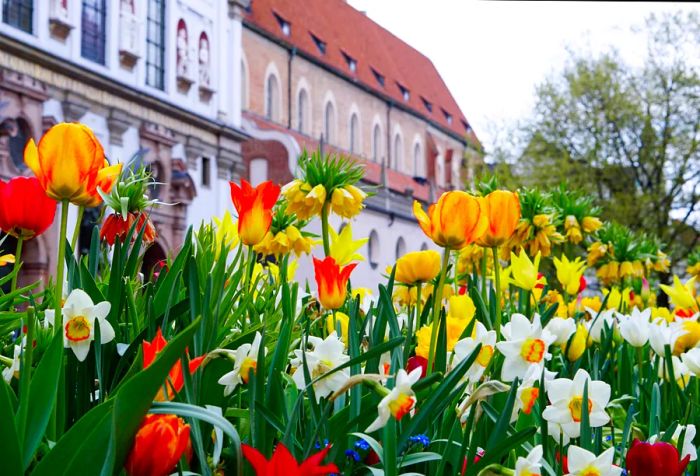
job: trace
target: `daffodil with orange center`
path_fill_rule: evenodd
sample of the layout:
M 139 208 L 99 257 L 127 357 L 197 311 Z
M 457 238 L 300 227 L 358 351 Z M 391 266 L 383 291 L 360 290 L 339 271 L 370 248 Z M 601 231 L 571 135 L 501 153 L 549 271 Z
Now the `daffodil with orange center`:
M 37 145 L 31 139 L 26 146 L 24 156 L 25 163 L 34 173 L 48 196 L 58 201 L 69 201 L 77 206 L 94 207 L 103 201 L 97 190 L 108 193 L 121 173 L 122 164 L 110 165 L 106 159 L 102 146 L 90 128 L 82 124 L 74 123 L 58 123 L 46 132 Z
M 395 380 L 395 384 L 392 390 L 382 389 L 387 392 L 378 405 L 378 416 L 364 432 L 368 433 L 375 431 L 385 426 L 390 417 L 400 420 L 414 408 L 416 401 L 415 394 L 411 388 L 421 377 L 422 370 L 419 366 L 408 373 L 403 369 L 399 369 Z
M 247 343 L 243 344 L 234 351 L 227 351 L 233 358 L 234 362 L 234 366 L 233 370 L 223 375 L 218 381 L 219 384 L 225 386 L 224 391 L 225 396 L 230 395 L 239 384 L 248 384 L 251 373 L 255 373 L 257 366 L 257 361 L 262 337 L 260 333 L 256 332 L 252 343 Z
M 496 348 L 506 357 L 502 369 L 501 378 L 508 383 L 516 378 L 522 379 L 530 367 L 544 368 L 545 361 L 550 359 L 549 346 L 557 339 L 550 332 L 542 329 L 539 315 L 535 314 L 532 324 L 523 314 L 513 314 L 510 321 L 501 327 L 501 334 L 505 340 L 496 344 Z
M 468 358 L 479 344 L 482 345 L 475 361 L 467 371 L 464 378 L 469 380 L 470 383 L 475 383 L 480 380 L 493 357 L 495 351 L 496 335 L 496 331 L 488 331 L 482 323 L 477 321 L 474 327 L 473 336 L 462 339 L 457 342 L 454 347 L 454 356 L 451 364 L 453 368 L 466 358 Z
M 231 195 L 232 201 L 238 213 L 238 233 L 241 241 L 246 245 L 253 246 L 261 242 L 269 231 L 272 221 L 272 209 L 280 195 L 280 187 L 269 181 L 263 182 L 254 188 L 247 180 L 242 180 L 240 186 L 234 182 L 230 182 Z
M 89 353 L 91 343 L 95 337 L 94 327 L 96 323 L 100 327 L 101 345 L 113 340 L 115 336 L 114 327 L 106 320 L 112 305 L 106 301 L 95 304 L 86 292 L 80 289 L 75 289 L 68 296 L 62 308 L 64 347 L 72 350 L 79 361 L 84 361 Z
M 333 257 L 329 256 L 324 259 L 320 260 L 314 257 L 313 260 L 319 300 L 326 309 L 333 310 L 340 308 L 345 301 L 347 293 L 347 285 L 350 275 L 357 264 L 353 263 L 347 265 L 341 268 Z
M 439 246 L 451 249 L 460 249 L 478 239 L 485 233 L 488 226 L 487 216 L 482 215 L 480 203 L 477 198 L 462 191 L 450 191 L 442 194 L 437 203 L 430 205 L 426 214 L 418 200 L 414 202 L 413 211 L 423 232 Z

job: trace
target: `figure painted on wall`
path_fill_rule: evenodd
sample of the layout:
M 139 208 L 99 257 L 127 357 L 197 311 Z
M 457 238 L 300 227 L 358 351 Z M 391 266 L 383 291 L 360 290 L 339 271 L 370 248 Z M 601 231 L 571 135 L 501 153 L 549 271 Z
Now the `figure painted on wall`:
M 187 28 L 184 20 L 180 19 L 177 26 L 176 53 L 176 68 L 177 76 L 182 77 L 188 77 L 188 39 Z
M 201 86 L 210 87 L 210 47 L 208 37 L 206 32 L 202 32 L 199 39 L 199 81 Z
M 135 11 L 134 0 L 121 0 L 120 3 L 120 12 L 123 14 L 128 14 L 135 15 Z

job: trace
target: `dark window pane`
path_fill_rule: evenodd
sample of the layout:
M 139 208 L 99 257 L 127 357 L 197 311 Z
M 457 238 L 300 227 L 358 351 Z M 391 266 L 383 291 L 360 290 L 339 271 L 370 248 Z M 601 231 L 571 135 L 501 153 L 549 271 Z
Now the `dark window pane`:
M 106 23 L 106 4 L 105 0 L 82 0 L 81 30 L 81 55 L 85 58 L 100 64 L 105 64 Z
M 3 0 L 3 22 L 28 33 L 33 33 L 33 0 Z
M 148 4 L 147 23 L 147 43 L 146 66 L 147 70 L 146 81 L 147 85 L 152 86 L 158 89 L 164 90 L 164 45 L 165 5 L 164 0 L 149 0 Z

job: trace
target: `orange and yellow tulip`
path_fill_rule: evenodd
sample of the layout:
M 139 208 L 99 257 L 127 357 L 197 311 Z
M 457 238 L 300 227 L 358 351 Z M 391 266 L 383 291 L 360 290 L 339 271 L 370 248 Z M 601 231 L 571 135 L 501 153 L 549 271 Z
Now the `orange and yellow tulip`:
M 476 240 L 477 244 L 484 247 L 496 247 L 504 244 L 512 236 L 521 217 L 521 208 L 519 199 L 517 193 L 501 190 L 495 190 L 484 197 L 480 198 L 481 214 L 488 220 L 488 226 L 485 233 L 481 237 Z
M 346 299 L 347 285 L 350 275 L 357 263 L 350 264 L 341 268 L 336 262 L 334 258 L 330 256 L 322 260 L 313 258 L 319 301 L 326 309 L 333 310 L 340 308 Z
M 272 220 L 272 209 L 280 195 L 280 187 L 270 181 L 263 182 L 254 188 L 247 180 L 242 180 L 240 186 L 234 182 L 230 182 L 231 195 L 232 201 L 238 213 L 238 231 L 240 239 L 246 245 L 256 245 L 264 239 L 270 228 Z
M 413 211 L 423 232 L 439 246 L 452 249 L 460 249 L 475 241 L 483 235 L 489 225 L 486 216 L 482 214 L 480 204 L 477 198 L 462 191 L 450 191 L 442 194 L 437 203 L 431 205 L 426 213 L 418 201 L 414 201 Z
M 414 285 L 418 283 L 424 283 L 433 280 L 440 273 L 441 261 L 440 254 L 434 250 L 426 250 L 420 251 L 410 252 L 399 258 L 396 263 L 396 268 L 395 277 L 396 281 L 409 285 Z
M 170 474 L 184 453 L 191 453 L 190 428 L 182 419 L 174 415 L 166 414 L 149 414 L 145 418 L 136 434 L 132 448 L 127 458 L 125 466 L 126 471 L 129 476 L 164 476 Z
M 24 156 L 25 163 L 34 173 L 48 196 L 59 201 L 69 201 L 77 206 L 95 207 L 103 201 L 97 190 L 98 186 L 105 194 L 109 192 L 121 173 L 122 164 L 110 165 L 105 157 L 103 148 L 89 127 L 78 123 L 59 123 L 47 131 L 41 139 L 38 146 L 31 139 L 26 146 Z

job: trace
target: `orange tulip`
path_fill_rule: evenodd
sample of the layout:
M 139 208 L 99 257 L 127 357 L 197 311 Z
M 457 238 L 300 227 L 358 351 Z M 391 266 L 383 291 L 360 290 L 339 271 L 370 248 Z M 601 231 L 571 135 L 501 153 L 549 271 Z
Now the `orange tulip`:
M 156 401 L 161 401 L 172 400 L 176 393 L 180 391 L 184 385 L 184 378 L 182 368 L 182 364 L 180 360 L 170 370 L 166 384 L 167 386 L 167 396 L 164 392 L 162 386 L 155 398 Z M 150 342 L 144 340 L 142 348 L 143 352 L 143 368 L 150 366 L 156 358 L 156 354 L 163 350 L 167 343 L 163 336 L 160 328 L 159 328 L 154 339 Z M 190 374 L 194 373 L 206 356 L 201 356 L 190 360 L 188 369 Z
M 125 466 L 126 471 L 129 476 L 164 476 L 170 474 L 184 453 L 191 454 L 190 428 L 182 419 L 174 415 L 148 414 L 143 421 L 135 437 L 133 446 L 127 458 Z
M 480 198 L 481 212 L 486 218 L 488 222 L 488 226 L 485 233 L 475 242 L 482 247 L 494 247 L 502 245 L 512 236 L 521 217 L 521 208 L 519 199 L 517 193 L 501 190 L 495 190 L 484 197 Z
M 32 139 L 27 143 L 24 155 L 25 163 L 34 173 L 48 196 L 59 201 L 67 200 L 78 206 L 91 207 L 98 205 L 103 201 L 97 191 L 98 187 L 107 194 L 121 173 L 122 163 L 110 166 L 104 155 L 104 150 L 90 128 L 80 123 L 60 123 L 48 130 L 41 139 L 38 148 Z
M 450 191 L 442 194 L 437 203 L 430 206 L 426 215 L 419 201 L 414 201 L 413 211 L 421 228 L 427 236 L 431 238 L 437 245 L 452 249 L 460 249 L 473 242 L 482 236 L 488 226 L 488 221 L 485 215 L 481 213 L 480 203 L 477 198 L 462 191 Z
M 230 182 L 231 195 L 233 203 L 238 213 L 238 230 L 241 241 L 247 245 L 256 245 L 262 241 L 270 228 L 272 220 L 272 209 L 276 202 L 280 193 L 280 187 L 269 181 L 264 182 L 253 188 L 249 182 L 242 180 L 240 186 L 233 182 Z
M 345 301 L 347 289 L 347 285 L 350 275 L 357 263 L 350 264 L 342 268 L 338 265 L 333 257 L 329 256 L 322 260 L 313 257 L 315 273 L 315 277 L 318 289 L 319 300 L 324 307 L 331 310 L 337 309 L 341 307 Z

